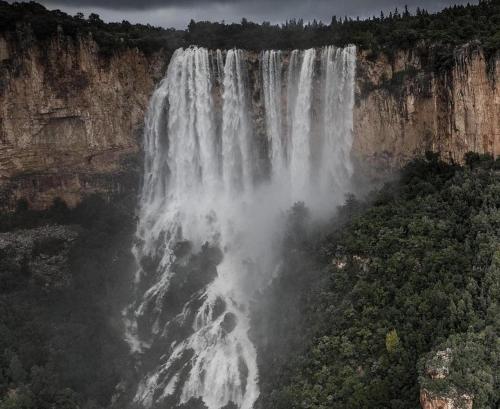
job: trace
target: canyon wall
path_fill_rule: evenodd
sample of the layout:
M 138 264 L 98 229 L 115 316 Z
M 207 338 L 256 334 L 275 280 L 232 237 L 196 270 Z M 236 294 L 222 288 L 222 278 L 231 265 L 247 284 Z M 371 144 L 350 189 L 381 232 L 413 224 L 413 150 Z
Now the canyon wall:
M 13 209 L 18 199 L 25 198 L 34 209 L 48 208 L 55 197 L 60 197 L 70 205 L 75 205 L 86 195 L 96 192 L 111 196 L 125 192 L 135 192 L 142 170 L 141 159 L 142 129 L 149 98 L 155 86 L 164 75 L 169 57 L 167 52 L 146 56 L 133 48 L 107 57 L 99 54 L 97 44 L 90 38 L 82 38 L 76 41 L 60 36 L 43 45 L 32 42 L 23 43 L 0 36 L 0 208 Z M 500 153 L 500 58 L 487 60 L 482 50 L 476 45 L 457 50 L 455 67 L 451 70 L 436 73 L 427 67 L 428 63 L 415 52 L 398 52 L 390 59 L 382 54 L 375 57 L 364 51 L 358 52 L 358 58 L 353 155 L 369 176 L 376 178 L 388 170 L 397 168 L 416 155 L 427 150 L 440 151 L 446 159 L 461 160 L 465 151 Z M 258 68 L 255 55 L 250 58 L 252 67 Z
M 0 37 L 0 207 L 13 209 L 18 199 L 25 198 L 33 208 L 42 209 L 50 205 L 55 197 L 60 197 L 71 206 L 79 202 L 83 196 L 95 192 L 112 195 L 128 189 L 134 189 L 143 166 L 138 163 L 144 117 L 150 95 L 156 83 L 162 78 L 166 65 L 166 55 L 160 54 L 147 57 L 136 50 L 128 50 L 109 57 L 99 55 L 96 43 L 90 37 L 76 41 L 61 36 L 43 45 L 29 40 L 26 44 Z
M 498 55 L 487 59 L 482 49 L 473 43 L 455 51 L 455 63 L 451 70 L 434 70 L 415 52 L 398 52 L 391 61 L 384 54 L 372 60 L 367 52 L 359 52 L 357 101 L 355 111 L 354 153 L 360 160 L 381 168 L 399 167 L 417 154 L 430 150 L 440 152 L 444 158 L 461 162 L 466 152 L 490 153 L 496 156 L 500 154 L 500 59 Z

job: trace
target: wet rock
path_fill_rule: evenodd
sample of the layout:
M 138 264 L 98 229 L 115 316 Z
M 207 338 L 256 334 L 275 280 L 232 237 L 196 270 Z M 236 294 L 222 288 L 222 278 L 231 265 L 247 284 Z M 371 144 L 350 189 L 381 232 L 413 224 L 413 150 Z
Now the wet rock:
M 229 313 L 226 313 L 222 322 L 221 323 L 221 328 L 228 334 L 232 332 L 235 328 L 237 324 L 237 318 L 234 313 L 227 312 Z

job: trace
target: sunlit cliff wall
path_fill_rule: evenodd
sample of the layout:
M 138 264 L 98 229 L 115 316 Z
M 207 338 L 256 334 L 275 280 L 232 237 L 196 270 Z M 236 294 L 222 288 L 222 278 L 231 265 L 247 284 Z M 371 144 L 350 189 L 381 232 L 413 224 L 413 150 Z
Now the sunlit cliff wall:
M 50 205 L 55 197 L 60 197 L 70 205 L 75 205 L 86 195 L 97 191 L 111 197 L 117 194 L 136 191 L 142 169 L 140 152 L 143 121 L 149 98 L 155 86 L 164 75 L 168 61 L 167 52 L 147 56 L 133 49 L 105 57 L 99 54 L 96 44 L 89 37 L 73 42 L 61 36 L 45 45 L 35 43 L 24 44 L 0 36 L 0 207 L 12 209 L 19 198 L 26 198 L 33 208 L 43 209 Z M 402 51 L 389 58 L 382 54 L 372 58 L 367 51 L 358 51 L 358 58 L 353 155 L 365 173 L 375 177 L 400 166 L 414 156 L 427 150 L 440 151 L 445 158 L 460 160 L 467 151 L 488 152 L 500 155 L 500 58 L 486 58 L 480 47 L 467 46 L 457 51 L 454 68 L 436 73 L 416 52 Z M 250 57 L 252 69 L 258 70 L 256 55 Z
M 158 80 L 162 77 L 166 63 L 164 54 L 147 57 L 134 49 L 109 57 L 101 57 L 94 42 L 89 38 L 76 43 L 63 37 L 52 41 L 48 47 L 35 44 L 27 46 L 0 37 L 0 205 L 11 208 L 19 198 L 26 198 L 34 208 L 44 208 L 51 204 L 54 197 L 60 197 L 73 206 L 86 194 L 98 192 L 110 195 L 134 187 L 140 166 L 136 163 L 140 146 L 141 129 L 150 94 Z
M 398 52 L 391 63 L 384 55 L 370 61 L 365 52 L 359 53 L 358 90 L 355 114 L 355 155 L 380 167 L 398 167 L 417 154 L 429 150 L 441 152 L 443 158 L 461 161 L 467 151 L 500 155 L 500 58 L 486 58 L 480 47 L 469 45 L 455 51 L 455 66 L 449 71 L 430 70 L 415 52 Z

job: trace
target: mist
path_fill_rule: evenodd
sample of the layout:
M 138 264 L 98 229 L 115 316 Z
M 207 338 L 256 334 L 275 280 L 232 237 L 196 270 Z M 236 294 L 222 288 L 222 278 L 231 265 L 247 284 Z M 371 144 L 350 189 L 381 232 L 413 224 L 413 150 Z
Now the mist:
M 232 402 L 242 409 L 251 409 L 259 395 L 256 349 L 249 337 L 250 324 L 249 309 L 255 294 L 266 287 L 280 268 L 287 210 L 296 202 L 305 202 L 314 218 L 330 215 L 349 190 L 353 169 L 350 157 L 352 138 L 356 47 L 341 49 L 333 47 L 290 52 L 268 51 L 260 53 L 258 68 L 251 64 L 249 53 L 241 50 L 213 51 L 197 47 L 177 50 L 171 60 L 166 76 L 152 97 L 146 122 L 145 141 L 146 161 L 135 252 L 139 267 L 136 278 L 136 298 L 127 311 L 128 339 L 133 351 L 147 354 L 158 344 L 171 344 L 171 353 L 157 357 L 157 363 L 140 381 L 133 401 L 148 407 L 169 399 L 180 404 L 199 397 L 209 409 L 217 409 Z M 192 269 L 201 262 L 205 279 L 195 278 L 174 291 L 182 266 Z M 155 259 L 154 273 L 144 268 L 143 259 Z M 163 300 L 169 296 L 178 298 L 179 303 L 166 307 Z M 179 243 L 188 243 L 189 252 L 179 252 Z M 219 251 L 216 261 L 207 254 Z

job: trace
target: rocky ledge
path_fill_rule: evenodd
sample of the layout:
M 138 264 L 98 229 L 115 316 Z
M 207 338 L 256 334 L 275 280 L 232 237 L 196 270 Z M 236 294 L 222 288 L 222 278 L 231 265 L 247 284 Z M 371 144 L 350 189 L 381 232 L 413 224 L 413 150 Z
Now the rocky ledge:
M 0 233 L 0 263 L 3 274 L 15 277 L 19 275 L 29 276 L 35 285 L 47 292 L 63 289 L 70 285 L 71 277 L 68 263 L 70 250 L 78 237 L 78 229 L 74 227 L 53 225 L 30 229 Z
M 420 401 L 422 409 L 473 409 L 473 396 L 459 391 L 453 387 L 446 387 L 442 392 L 431 391 L 426 388 L 422 388 L 420 392 Z M 448 348 L 445 350 L 437 352 L 430 362 L 427 363 L 425 373 L 427 378 L 438 383 L 443 383 L 447 378 L 449 374 L 452 357 L 452 350 Z

